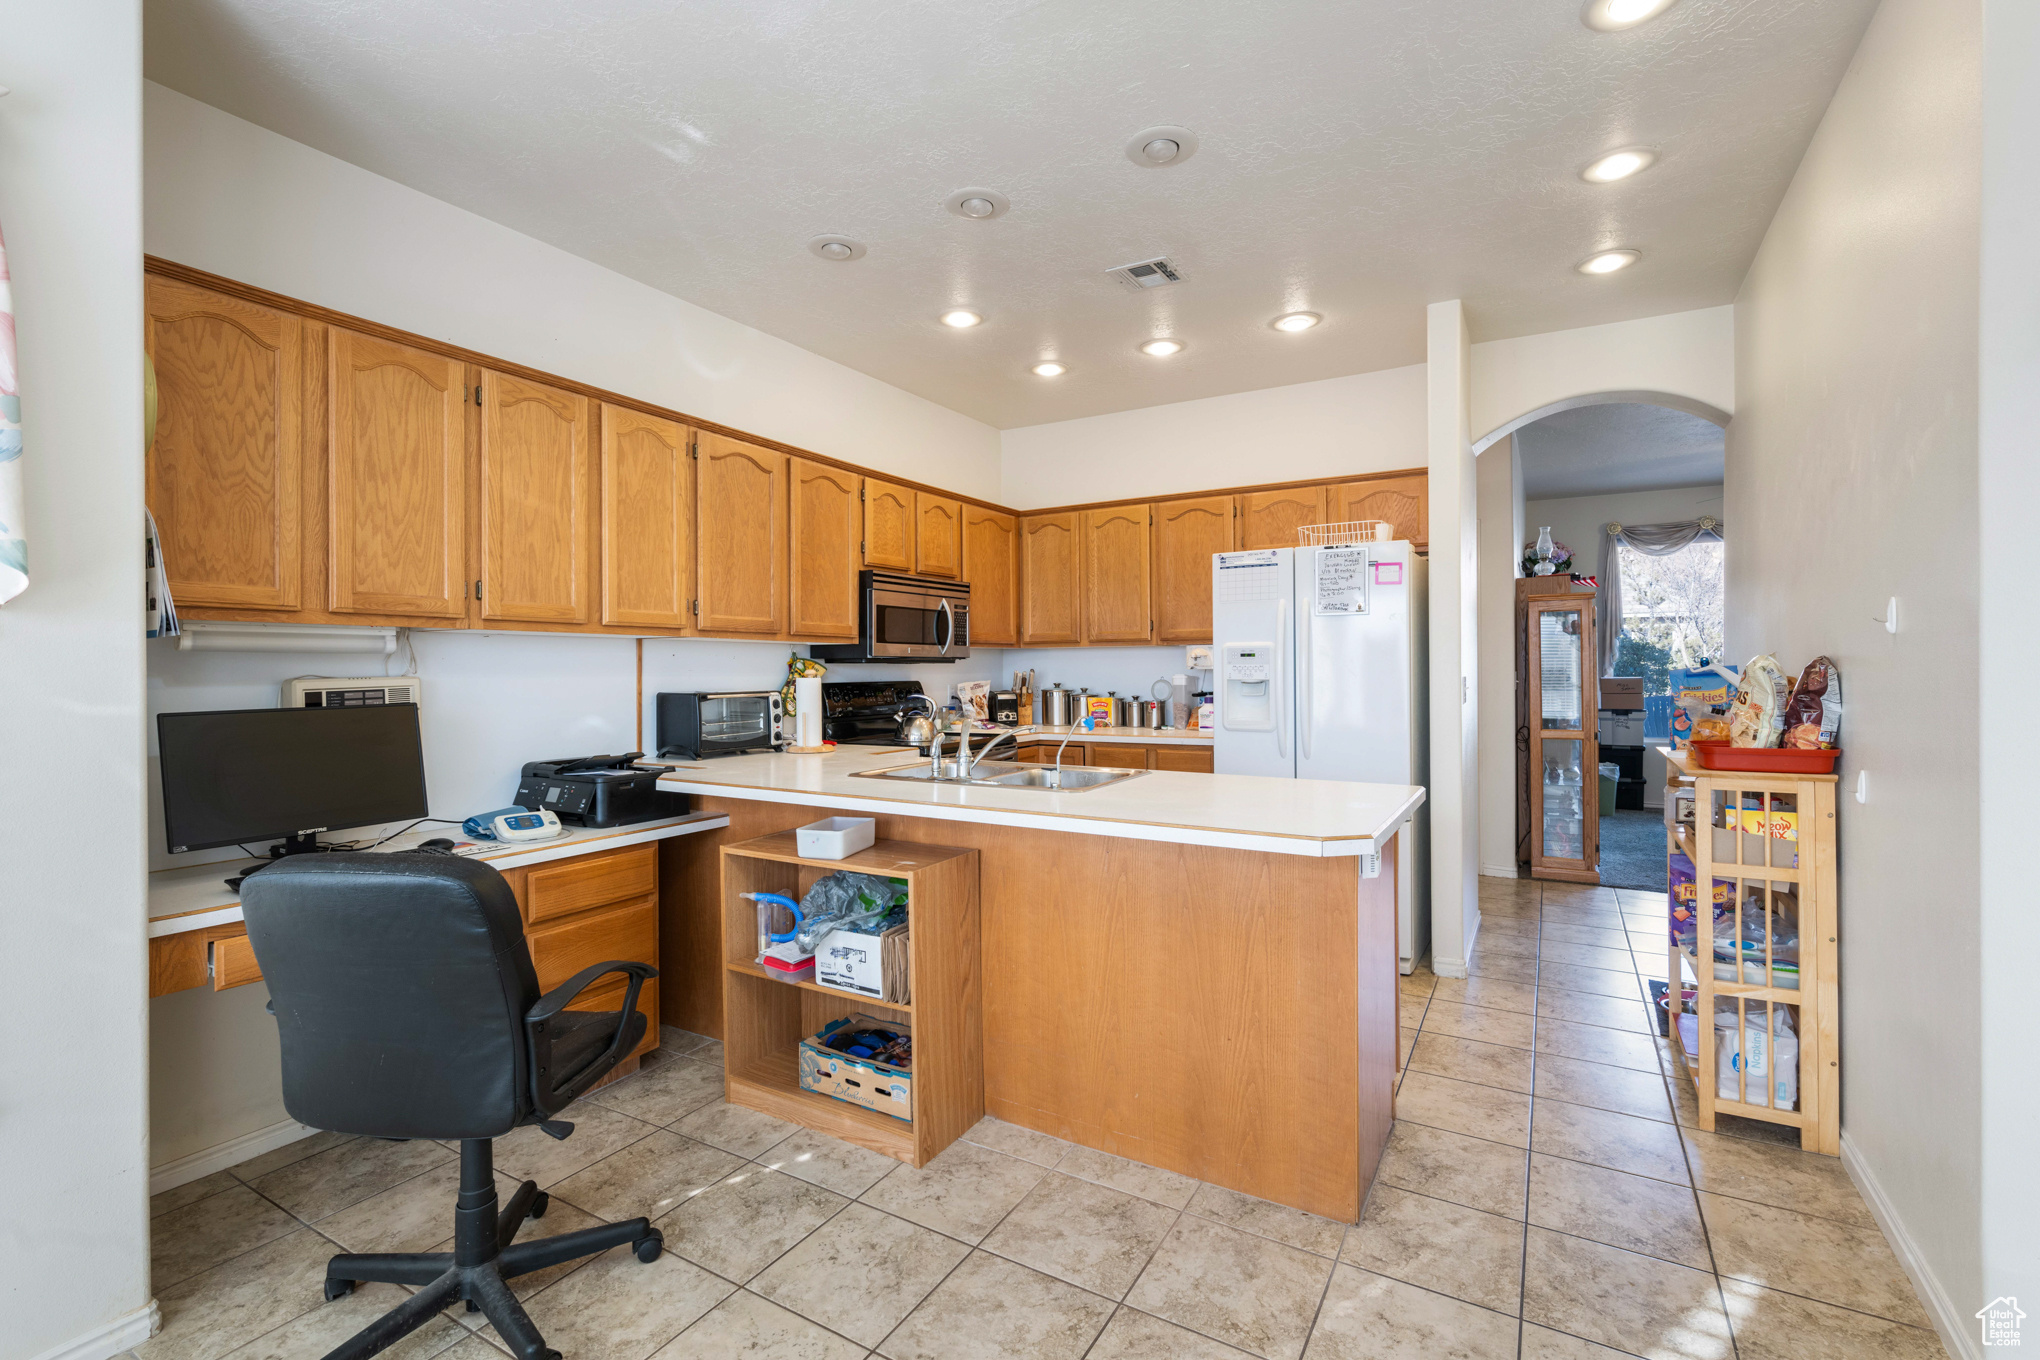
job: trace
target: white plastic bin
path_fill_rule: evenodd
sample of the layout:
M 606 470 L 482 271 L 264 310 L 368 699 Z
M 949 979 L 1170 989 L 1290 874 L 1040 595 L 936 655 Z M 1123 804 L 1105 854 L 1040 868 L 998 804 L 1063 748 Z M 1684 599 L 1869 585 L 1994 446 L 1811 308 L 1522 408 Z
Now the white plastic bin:
M 839 817 L 828 818 L 796 829 L 797 852 L 804 858 L 827 859 L 841 859 L 872 846 L 875 841 L 875 819 L 864 817 Z

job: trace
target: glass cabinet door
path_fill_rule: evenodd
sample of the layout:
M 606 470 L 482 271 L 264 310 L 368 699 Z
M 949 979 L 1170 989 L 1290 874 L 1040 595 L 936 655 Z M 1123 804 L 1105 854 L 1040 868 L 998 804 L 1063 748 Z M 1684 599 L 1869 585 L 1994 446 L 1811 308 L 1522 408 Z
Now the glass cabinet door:
M 1583 725 L 1583 699 L 1582 612 L 1577 609 L 1552 609 L 1539 612 L 1537 645 L 1542 725 L 1544 729 L 1580 730 Z
M 1539 773 L 1542 795 L 1542 822 L 1540 830 L 1543 856 L 1550 859 L 1583 860 L 1585 855 L 1585 794 L 1583 744 L 1579 739 L 1550 738 L 1541 742 L 1542 761 Z
M 1527 642 L 1530 812 L 1530 853 L 1532 874 L 1578 882 L 1598 883 L 1598 753 L 1595 723 L 1597 657 L 1593 643 L 1594 605 L 1590 595 L 1562 594 L 1529 601 Z

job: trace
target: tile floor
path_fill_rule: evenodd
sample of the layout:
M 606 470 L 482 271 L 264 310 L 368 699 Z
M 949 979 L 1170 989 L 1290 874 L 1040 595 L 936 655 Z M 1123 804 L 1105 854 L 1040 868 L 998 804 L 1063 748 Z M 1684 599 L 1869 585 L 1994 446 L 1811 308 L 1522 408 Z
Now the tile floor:
M 1668 1082 L 1641 980 L 1662 971 L 1661 895 L 1482 879 L 1484 925 L 1467 979 L 1404 978 L 1400 1118 L 1361 1223 L 1351 1228 L 989 1120 L 921 1171 L 721 1101 L 720 1045 L 677 1030 L 645 1070 L 582 1101 L 565 1144 L 524 1129 L 497 1144 L 505 1188 L 527 1175 L 551 1190 L 552 1209 L 525 1238 L 643 1213 L 658 1219 L 668 1254 L 648 1268 L 622 1250 L 515 1282 L 534 1319 L 569 1360 L 677 1360 L 738 1356 L 818 1360 L 1241 1360 L 1593 1360 L 1624 1355 L 1688 1360 L 1922 1360 L 1944 1354 L 1921 1306 L 1838 1161 L 1802 1152 L 1775 1128 L 1734 1120 L 1700 1134 L 1684 1077 Z M 313 1360 L 401 1297 L 387 1285 L 324 1305 L 319 1281 L 333 1251 L 447 1250 L 455 1170 L 450 1148 L 318 1135 L 155 1198 L 155 1285 L 165 1325 L 133 1360 Z M 387 1354 L 400 1360 L 498 1360 L 492 1332 L 452 1310 Z

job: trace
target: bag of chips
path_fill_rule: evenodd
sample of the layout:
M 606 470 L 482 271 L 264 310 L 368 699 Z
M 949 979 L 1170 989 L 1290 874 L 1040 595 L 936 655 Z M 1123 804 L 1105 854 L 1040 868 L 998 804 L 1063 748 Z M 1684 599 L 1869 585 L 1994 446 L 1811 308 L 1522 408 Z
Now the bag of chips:
M 1842 707 L 1840 672 L 1830 658 L 1821 655 L 1807 665 L 1785 704 L 1782 746 L 1801 749 L 1832 749 L 1837 746 Z
M 1774 656 L 1765 654 L 1751 660 L 1743 669 L 1740 683 L 1730 707 L 1729 720 L 1729 740 L 1734 747 L 1766 748 L 1777 747 L 1784 730 L 1784 710 L 1791 684 Z

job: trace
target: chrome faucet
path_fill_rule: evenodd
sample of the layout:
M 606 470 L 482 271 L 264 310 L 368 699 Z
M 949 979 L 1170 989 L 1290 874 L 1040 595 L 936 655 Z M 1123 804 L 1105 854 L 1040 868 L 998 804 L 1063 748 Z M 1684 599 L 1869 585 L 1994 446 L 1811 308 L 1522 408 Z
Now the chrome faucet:
M 1017 746 L 1017 732 L 1009 731 L 996 734 L 973 754 L 968 748 L 968 733 L 966 729 L 962 737 L 963 746 L 962 763 L 959 773 L 966 776 L 974 772 L 977 765 L 999 742 L 1010 739 L 1015 741 Z
M 1058 747 L 1054 763 L 1053 780 L 1052 787 L 1061 789 L 1062 760 L 1064 751 L 1070 739 L 1080 731 L 1088 732 L 1094 730 L 1095 721 L 1091 716 L 1087 715 L 1072 726 Z

